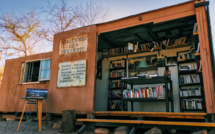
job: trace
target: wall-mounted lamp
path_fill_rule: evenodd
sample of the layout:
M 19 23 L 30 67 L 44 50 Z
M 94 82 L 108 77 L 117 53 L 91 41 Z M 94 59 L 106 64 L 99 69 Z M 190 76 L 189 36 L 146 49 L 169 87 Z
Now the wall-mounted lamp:
M 138 66 L 138 69 L 149 68 L 147 62 L 145 60 L 143 60 L 141 61 L 140 62 Z
M 139 16 L 139 20 L 141 21 L 142 20 L 142 16 Z

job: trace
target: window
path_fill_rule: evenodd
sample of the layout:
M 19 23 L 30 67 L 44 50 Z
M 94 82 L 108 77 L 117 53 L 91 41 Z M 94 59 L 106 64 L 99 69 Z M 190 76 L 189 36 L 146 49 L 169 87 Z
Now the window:
M 50 70 L 51 72 L 50 68 L 50 64 L 51 60 L 50 59 L 48 60 L 43 60 L 41 61 L 40 74 L 40 80 L 49 80 L 50 78 Z
M 50 78 L 50 66 L 51 60 L 49 59 L 47 60 L 41 60 L 29 62 L 26 62 L 25 67 L 24 77 L 23 81 L 24 83 L 31 82 L 36 82 L 40 81 L 49 80 Z M 23 75 L 21 74 L 20 77 L 21 80 L 23 76 Z M 21 73 L 22 73 L 23 72 L 19 72 Z M 23 68 L 23 65 L 22 66 Z

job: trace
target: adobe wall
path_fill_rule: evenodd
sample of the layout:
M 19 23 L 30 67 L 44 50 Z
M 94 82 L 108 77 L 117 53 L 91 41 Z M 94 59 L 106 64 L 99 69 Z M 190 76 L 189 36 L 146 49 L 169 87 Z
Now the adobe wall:
M 55 113 L 61 113 L 61 111 L 70 109 L 80 113 L 92 112 L 94 109 L 94 97 L 95 83 L 96 55 L 96 26 L 94 25 L 90 26 L 72 30 L 56 34 L 54 37 L 53 56 L 51 66 L 52 67 L 51 74 L 48 97 L 48 112 Z M 77 61 L 81 60 L 85 60 L 86 58 L 86 85 L 84 86 L 68 87 L 64 87 L 58 88 L 57 85 L 58 77 L 59 63 Z M 63 39 L 67 39 L 81 35 L 85 35 L 87 34 L 88 36 L 88 40 L 87 51 L 85 52 L 72 53 L 64 55 L 59 55 L 59 49 L 60 41 Z
M 43 59 L 52 57 L 52 52 L 47 52 L 49 53 L 45 53 L 33 55 L 25 57 L 18 58 L 16 59 L 6 60 L 4 73 L 3 75 L 2 86 L 0 89 L 0 103 L 1 101 L 0 110 L 2 112 L 14 112 L 16 111 L 21 112 L 23 109 L 24 104 L 24 100 L 23 99 L 19 99 L 26 96 L 26 89 L 29 88 L 33 88 L 48 89 L 49 85 L 49 81 L 45 82 L 41 82 L 24 84 L 19 84 L 19 80 L 21 67 L 21 63 L 27 61 L 31 61 Z M 26 107 L 29 112 L 30 110 L 35 111 L 36 109 L 36 107 L 31 105 L 30 107 L 30 105 Z M 47 104 L 44 100 L 43 111 L 46 111 L 46 104 Z

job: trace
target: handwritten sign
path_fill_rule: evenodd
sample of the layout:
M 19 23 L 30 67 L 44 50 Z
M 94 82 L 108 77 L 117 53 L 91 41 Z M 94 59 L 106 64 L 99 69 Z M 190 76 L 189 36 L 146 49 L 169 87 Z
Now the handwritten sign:
M 60 41 L 60 45 L 59 52 L 60 55 L 63 55 L 71 53 L 83 52 L 87 51 L 88 40 L 88 36 L 86 35 L 81 35 L 83 36 L 79 36 L 63 40 Z
M 64 62 L 59 64 L 59 68 L 58 77 L 57 87 L 61 87 L 78 86 L 85 86 L 86 72 L 86 60 L 79 60 L 81 61 L 68 62 Z

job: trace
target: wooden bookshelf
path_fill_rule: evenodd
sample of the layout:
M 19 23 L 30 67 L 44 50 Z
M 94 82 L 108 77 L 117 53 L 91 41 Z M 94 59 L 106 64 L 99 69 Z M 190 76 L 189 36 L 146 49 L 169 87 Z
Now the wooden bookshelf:
M 179 88 L 180 107 L 180 111 L 185 112 L 183 111 L 189 112 L 193 112 L 200 111 L 204 112 L 206 111 L 205 104 L 203 80 L 201 71 L 197 71 L 198 68 L 197 61 L 200 60 L 200 53 L 195 53 L 196 50 L 193 50 L 190 52 L 194 53 L 195 59 L 191 59 L 179 60 L 178 63 L 178 77 L 181 78 L 182 75 L 182 77 L 184 82 L 192 80 L 190 81 L 193 83 L 182 84 L 181 83 L 180 85 L 181 81 L 179 78 Z M 179 70 L 179 66 L 185 63 L 188 67 L 187 63 L 188 64 L 190 65 L 189 69 L 192 67 L 193 70 L 183 70 Z M 183 92 L 184 91 L 186 91 L 187 89 L 187 92 L 192 90 L 193 91 L 199 90 L 200 94 L 197 94 L 196 92 L 191 95 L 190 96 L 188 92 L 186 96 L 185 96 Z M 198 81 L 200 83 L 194 83 L 195 82 L 191 76 L 191 75 L 195 75 L 195 74 L 199 76 L 195 78 L 199 78 Z M 201 109 L 198 109 L 196 103 L 200 103 L 201 101 Z M 190 79 L 190 80 L 189 80 L 183 77 L 184 76 L 190 76 Z M 179 58 L 179 53 L 181 52 L 178 52 L 177 55 Z M 197 66 L 193 67 L 193 64 L 195 65 Z M 189 93 L 191 94 L 193 93 Z
M 115 70 L 124 70 L 126 68 L 124 67 L 117 67 L 115 68 L 109 68 L 110 71 Z
M 186 86 L 192 86 L 201 85 L 201 83 L 190 83 L 188 84 L 180 84 L 179 87 Z
M 185 74 L 193 74 L 198 72 L 195 70 L 182 70 L 184 71 L 179 70 L 179 73 L 180 75 Z
M 175 112 L 174 111 L 173 105 L 174 107 L 173 101 L 173 97 L 172 82 L 170 78 L 162 76 L 158 76 L 158 77 L 147 78 L 143 77 L 127 78 L 121 79 L 121 84 L 124 83 L 128 84 L 132 87 L 130 88 L 133 89 L 133 86 L 136 85 L 155 84 L 164 84 L 165 86 L 165 91 L 164 89 L 165 94 L 166 95 L 161 97 L 157 96 L 146 98 L 126 98 L 122 97 L 121 100 L 123 105 L 123 101 L 124 102 L 130 101 L 131 103 L 131 111 L 135 110 L 134 109 L 133 106 L 133 102 L 165 102 L 166 104 L 166 111 L 170 113 L 169 102 L 171 103 L 171 112 Z M 121 89 L 121 94 L 123 94 L 124 89 Z
M 198 32 L 194 32 L 196 33 L 193 33 L 193 35 L 198 35 Z
M 125 105 L 124 103 L 121 103 L 121 96 L 122 98 L 121 91 L 120 93 L 121 88 L 126 89 L 125 87 L 119 87 L 124 85 L 119 85 L 121 84 L 120 82 L 122 77 L 112 77 L 112 73 L 123 72 L 123 75 L 121 76 L 126 76 L 126 67 L 127 69 L 126 63 L 126 59 L 117 59 L 119 60 L 114 60 L 110 61 L 109 72 L 110 73 L 109 76 L 110 77 L 109 80 L 109 89 L 108 93 L 109 91 L 108 104 L 108 111 L 121 111 L 122 104 Z M 116 83 L 113 81 L 117 81 Z M 124 109 L 125 110 L 126 110 L 125 106 Z M 119 63 L 119 67 L 118 65 Z
M 103 58 L 117 57 L 122 56 L 130 55 L 143 53 L 152 52 L 148 49 L 146 50 L 145 50 L 134 52 L 123 53 L 111 55 L 103 55 Z M 185 43 L 183 44 L 169 46 L 165 49 L 168 49 L 166 50 L 179 48 L 186 47 L 192 46 L 187 43 Z M 154 47 L 153 52 L 155 51 L 159 51 L 163 49 L 160 48 L 155 48 Z
M 196 62 L 196 60 L 194 59 L 181 59 L 183 60 L 178 60 L 178 62 L 179 64 L 184 63 Z

